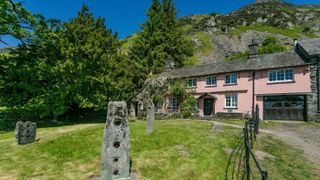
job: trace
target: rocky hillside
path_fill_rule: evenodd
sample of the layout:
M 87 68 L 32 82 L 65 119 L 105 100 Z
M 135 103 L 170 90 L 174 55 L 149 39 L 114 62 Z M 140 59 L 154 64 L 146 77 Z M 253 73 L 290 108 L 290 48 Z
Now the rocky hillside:
M 294 39 L 303 39 L 320 37 L 320 5 L 310 5 L 296 6 L 291 4 L 279 2 L 274 0 L 258 0 L 257 2 L 241 8 L 235 11 L 225 15 L 214 13 L 207 15 L 195 15 L 184 17 L 179 19 L 179 23 L 181 27 L 185 32 L 186 36 L 192 40 L 196 50 L 196 55 L 188 61 L 188 65 L 192 65 L 206 63 L 210 63 L 226 59 L 236 55 L 247 51 L 250 44 L 254 38 L 260 45 L 268 37 L 272 36 L 279 40 L 280 44 L 290 49 L 292 46 Z M 131 40 L 126 40 L 125 46 L 127 47 Z

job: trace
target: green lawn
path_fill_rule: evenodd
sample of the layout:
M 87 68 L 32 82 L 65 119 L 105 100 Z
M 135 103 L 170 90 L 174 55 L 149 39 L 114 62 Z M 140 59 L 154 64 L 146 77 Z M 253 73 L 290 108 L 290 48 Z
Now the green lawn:
M 137 172 L 142 179 L 224 179 L 228 159 L 229 155 L 226 153 L 225 149 L 233 148 L 240 138 L 241 129 L 236 129 L 225 126 L 221 132 L 211 132 L 211 123 L 206 121 L 186 120 L 172 120 L 168 121 L 155 121 L 155 132 L 151 135 L 145 134 L 145 121 L 130 122 L 131 141 L 132 170 Z M 38 128 L 38 137 L 40 139 L 37 143 L 21 146 L 16 145 L 13 132 L 0 134 L 0 179 L 26 179 L 30 178 L 45 179 L 86 179 L 94 175 L 99 175 L 100 171 L 101 145 L 104 124 L 85 124 L 50 128 Z M 255 149 L 261 151 L 266 152 L 276 157 L 276 160 L 268 159 L 260 160 L 262 167 L 268 171 L 271 179 L 319 179 L 320 172 L 310 163 L 303 157 L 301 151 L 289 146 L 281 141 L 269 136 L 261 134 Z

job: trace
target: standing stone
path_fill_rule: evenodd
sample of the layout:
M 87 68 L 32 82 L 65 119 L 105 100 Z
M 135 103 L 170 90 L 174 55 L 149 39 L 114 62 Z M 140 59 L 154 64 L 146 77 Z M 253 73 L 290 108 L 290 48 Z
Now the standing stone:
M 35 142 L 36 138 L 36 130 L 37 126 L 35 122 L 28 121 L 24 123 L 25 122 L 19 121 L 16 124 L 15 130 L 15 134 L 16 140 L 19 145 L 27 144 Z
M 134 105 L 135 107 L 134 103 L 130 103 L 129 110 L 129 116 L 132 117 L 136 117 L 136 111 Z
M 215 123 L 213 123 L 211 129 L 211 131 L 215 132 L 213 131 L 219 131 L 223 129 L 224 128 L 220 125 Z
M 149 104 L 148 102 L 147 113 L 147 124 L 146 129 L 147 133 L 153 133 L 153 125 L 155 117 L 155 106 L 152 100 L 150 100 Z
M 131 179 L 130 176 L 130 133 L 128 125 L 128 114 L 126 102 L 122 101 L 120 102 L 109 102 L 108 109 L 108 113 L 104 132 L 104 136 L 102 146 L 102 173 L 101 178 L 102 180 L 125 179 Z

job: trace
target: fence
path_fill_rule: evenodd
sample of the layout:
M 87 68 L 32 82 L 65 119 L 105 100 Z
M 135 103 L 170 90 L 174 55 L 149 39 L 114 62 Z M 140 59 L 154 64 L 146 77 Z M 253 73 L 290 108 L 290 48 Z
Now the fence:
M 255 175 L 252 171 L 254 167 L 256 167 L 262 180 L 268 180 L 268 173 L 262 169 L 255 156 L 252 150 L 254 143 L 257 139 L 257 135 L 259 134 L 260 123 L 259 114 L 259 106 L 257 105 L 254 112 L 251 117 L 247 118 L 246 122 L 241 135 L 241 138 L 233 150 L 230 155 L 226 172 L 225 180 L 232 179 L 247 179 L 245 180 L 255 179 Z M 250 163 L 251 157 L 255 166 L 251 166 L 252 163 Z M 231 177 L 227 175 L 229 175 L 231 170 Z

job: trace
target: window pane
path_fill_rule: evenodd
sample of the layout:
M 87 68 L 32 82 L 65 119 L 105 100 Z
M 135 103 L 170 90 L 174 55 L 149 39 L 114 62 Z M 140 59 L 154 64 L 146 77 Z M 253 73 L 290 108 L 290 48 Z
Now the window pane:
M 207 85 L 211 85 L 211 77 L 207 77 L 206 84 Z
M 231 105 L 231 97 L 230 96 L 226 96 L 226 107 L 230 107 Z
M 274 71 L 270 71 L 269 74 L 269 81 L 276 81 L 276 72 Z
M 231 77 L 231 83 L 236 84 L 237 82 L 237 75 L 236 74 L 232 74 Z
M 225 84 L 230 84 L 230 77 L 231 76 L 227 75 L 225 77 Z
M 232 105 L 233 107 L 237 107 L 237 96 L 235 95 L 233 96 L 232 97 Z
M 291 70 L 286 70 L 285 73 L 285 80 L 293 80 L 293 71 Z
M 281 71 L 277 71 L 277 79 L 278 81 L 282 81 L 285 80 L 285 71 L 283 70 L 279 70 Z
M 197 87 L 197 80 L 195 79 L 194 78 L 192 82 L 194 83 L 192 85 L 193 87 Z
M 170 108 L 174 107 L 178 107 L 178 102 L 176 98 L 169 98 L 169 107 L 172 107 Z
M 216 85 L 216 78 L 214 77 L 207 77 L 206 84 L 208 86 L 212 86 Z

